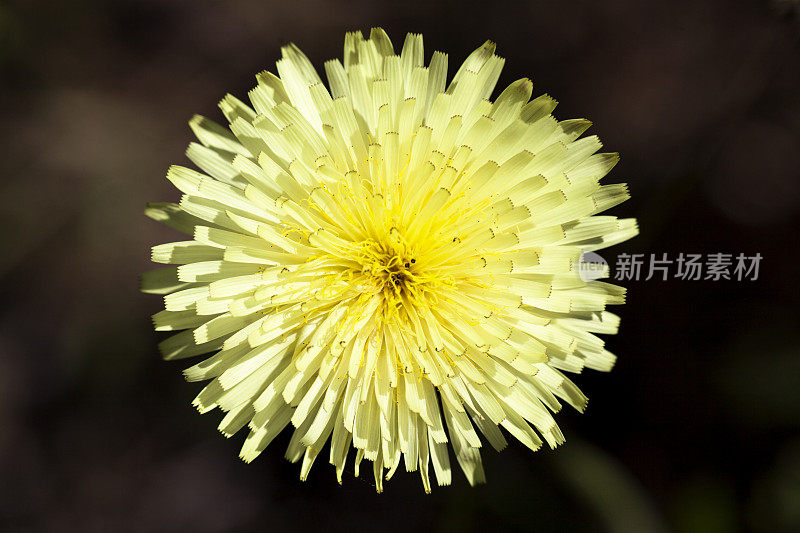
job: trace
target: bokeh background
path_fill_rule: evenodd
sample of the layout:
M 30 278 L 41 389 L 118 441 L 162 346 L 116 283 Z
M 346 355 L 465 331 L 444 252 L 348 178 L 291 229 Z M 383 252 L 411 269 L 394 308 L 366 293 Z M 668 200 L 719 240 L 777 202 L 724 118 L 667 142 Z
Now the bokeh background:
M 171 531 L 354 530 L 702 532 L 800 532 L 800 344 L 798 338 L 800 183 L 800 7 L 793 1 L 739 0 L 469 2 L 462 0 L 381 3 L 375 1 L 23 0 L 0 2 L 0 245 L 0 529 L 11 531 Z M 501 454 L 485 449 L 488 485 L 471 489 L 459 472 L 452 486 L 424 495 L 417 475 L 399 472 L 379 496 L 366 475 L 337 486 L 331 467 L 320 459 L 305 484 L 282 455 L 289 438 L 282 436 L 251 466 L 236 459 L 242 437 L 225 440 L 216 432 L 217 414 L 199 416 L 189 404 L 202 385 L 182 382 L 182 363 L 161 362 L 148 316 L 160 309 L 159 297 L 139 294 L 137 273 L 149 269 L 149 247 L 177 236 L 142 215 L 146 201 L 174 201 L 180 196 L 163 177 L 170 163 L 188 164 L 183 151 L 192 138 L 185 122 L 196 112 L 221 121 L 216 103 L 227 91 L 244 99 L 257 71 L 274 68 L 281 44 L 296 41 L 317 66 L 341 53 L 344 30 L 384 26 L 398 47 L 407 31 L 424 32 L 427 56 L 435 49 L 449 52 L 452 66 L 489 37 L 507 61 L 500 85 L 530 75 L 537 94 L 547 92 L 559 99 L 558 118 L 591 117 L 607 149 L 623 154 L 609 181 L 628 181 L 633 197 L 614 214 L 639 217 L 641 236 L 606 253 L 611 262 L 616 253 L 760 253 L 763 257 L 758 281 L 630 281 L 620 334 L 606 343 L 620 358 L 611 374 L 584 373 L 575 380 L 592 399 L 584 416 L 567 411 L 558 416 L 568 439 L 564 448 L 533 454 L 516 443 Z

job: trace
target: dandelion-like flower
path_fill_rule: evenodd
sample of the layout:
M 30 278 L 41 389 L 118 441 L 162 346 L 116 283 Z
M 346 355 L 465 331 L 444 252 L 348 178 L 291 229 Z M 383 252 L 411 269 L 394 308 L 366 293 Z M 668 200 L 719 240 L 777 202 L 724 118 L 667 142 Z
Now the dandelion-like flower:
M 248 427 L 240 458 L 251 462 L 287 426 L 294 428 L 286 458 L 301 462 L 303 480 L 326 443 L 340 483 L 350 449 L 355 448 L 355 475 L 363 458 L 371 460 L 378 492 L 402 462 L 408 471 L 419 470 L 425 490 L 430 491 L 430 464 L 440 486 L 451 483 L 449 446 L 471 485 L 485 480 L 479 452 L 484 440 L 499 450 L 507 445 L 504 430 L 533 450 L 565 441 L 552 415 L 565 402 L 582 411 L 588 400 L 561 371 L 610 370 L 615 359 L 595 333 L 616 333 L 619 320 L 604 307 L 624 302 L 624 289 L 580 275 L 581 254 L 626 240 L 637 233 L 635 220 L 595 215 L 629 198 L 624 184 L 598 184 L 619 159 L 616 153 L 597 153 L 602 145 L 595 135 L 578 139 L 591 123 L 584 119 L 557 121 L 550 115 L 557 103 L 547 94 L 531 100 L 532 84 L 527 78 L 512 83 L 492 102 L 490 98 L 504 62 L 489 41 L 472 53 L 447 85 L 447 55 L 437 51 L 425 67 L 422 35 L 408 34 L 398 56 L 384 30 L 373 29 L 368 40 L 359 32 L 346 34 L 343 60 L 326 61 L 327 88 L 307 58 L 293 44 L 283 48 L 276 72 L 259 74 L 248 105 L 229 94 L 219 103 L 230 129 L 196 115 L 189 123 L 200 142 L 189 145 L 187 155 L 202 172 L 174 165 L 166 176 L 183 194 L 179 203 L 149 204 L 147 215 L 192 236 L 189 240 L 154 246 L 151 259 L 171 266 L 144 274 L 143 291 L 164 295 L 166 309 L 153 316 L 157 331 L 180 331 L 159 344 L 164 357 L 169 360 L 214 353 L 183 372 L 189 381 L 211 380 L 193 401 L 202 414 L 218 407 L 226 413 L 218 429 L 227 436 Z

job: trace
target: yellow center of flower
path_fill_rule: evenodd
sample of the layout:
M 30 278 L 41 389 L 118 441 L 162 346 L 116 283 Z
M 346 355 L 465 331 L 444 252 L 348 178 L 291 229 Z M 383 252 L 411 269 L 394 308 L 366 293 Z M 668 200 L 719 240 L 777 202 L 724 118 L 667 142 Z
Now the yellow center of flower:
M 360 243 L 362 250 L 358 259 L 362 266 L 361 273 L 371 277 L 377 290 L 388 295 L 398 295 L 411 288 L 413 283 L 416 260 L 405 246 L 397 246 L 393 243 L 383 243 L 372 240 L 365 240 Z

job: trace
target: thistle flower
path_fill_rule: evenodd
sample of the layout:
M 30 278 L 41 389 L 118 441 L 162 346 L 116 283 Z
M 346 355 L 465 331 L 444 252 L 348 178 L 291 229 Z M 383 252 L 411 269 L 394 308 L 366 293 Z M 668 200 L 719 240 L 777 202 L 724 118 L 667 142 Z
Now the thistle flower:
M 579 276 L 580 254 L 624 241 L 637 233 L 635 220 L 595 215 L 629 198 L 626 186 L 598 184 L 618 160 L 617 154 L 597 153 L 602 145 L 596 136 L 578 138 L 591 124 L 584 119 L 557 121 L 550 115 L 557 102 L 545 94 L 531 100 L 532 84 L 527 78 L 512 83 L 492 102 L 490 98 L 504 62 L 489 41 L 472 53 L 447 84 L 447 55 L 437 51 L 425 67 L 422 36 L 409 33 L 398 56 L 384 30 L 373 29 L 368 40 L 358 32 L 345 35 L 344 59 L 325 62 L 328 87 L 295 45 L 284 46 L 276 74 L 261 72 L 247 104 L 228 94 L 220 103 L 230 129 L 197 115 L 189 123 L 201 144 L 191 143 L 186 153 L 202 172 L 174 165 L 166 176 L 183 194 L 179 203 L 149 204 L 147 215 L 192 236 L 189 240 L 154 246 L 151 259 L 171 266 L 144 274 L 143 291 L 164 295 L 166 309 L 153 316 L 156 331 L 182 331 L 161 342 L 160 349 L 167 360 L 214 354 L 184 371 L 188 381 L 210 381 L 193 402 L 202 414 L 218 407 L 226 413 L 218 429 L 227 436 L 248 427 L 240 458 L 250 463 L 287 426 L 294 428 L 286 458 L 302 462 L 301 480 L 330 439 L 329 457 L 340 483 L 350 448 L 355 448 L 355 475 L 363 458 L 371 460 L 378 492 L 403 461 L 407 471 L 419 470 L 425 490 L 430 491 L 430 464 L 440 486 L 452 482 L 448 444 L 471 485 L 485 480 L 479 452 L 484 440 L 499 450 L 507 445 L 505 431 L 533 450 L 565 441 L 551 414 L 565 402 L 582 412 L 588 400 L 561 371 L 610 370 L 615 359 L 595 333 L 616 333 L 619 320 L 604 307 L 624 302 L 623 288 Z

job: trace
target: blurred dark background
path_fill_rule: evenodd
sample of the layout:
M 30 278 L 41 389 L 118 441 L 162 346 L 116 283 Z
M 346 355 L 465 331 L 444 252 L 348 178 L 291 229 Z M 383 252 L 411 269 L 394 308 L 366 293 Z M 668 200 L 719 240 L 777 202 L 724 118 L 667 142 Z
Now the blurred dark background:
M 205 531 L 414 529 L 459 530 L 660 532 L 800 531 L 800 345 L 798 341 L 798 223 L 800 219 L 800 9 L 797 2 L 757 0 L 439 2 L 312 1 L 102 0 L 51 1 L 0 1 L 0 195 L 0 296 L 0 529 L 12 531 Z M 150 268 L 148 247 L 177 237 L 141 214 L 147 201 L 175 201 L 179 195 L 163 177 L 170 163 L 188 163 L 183 153 L 192 136 L 185 122 L 196 112 L 222 121 L 216 103 L 227 91 L 244 99 L 257 71 L 274 68 L 281 44 L 296 41 L 317 66 L 340 54 L 345 30 L 384 26 L 399 49 L 407 30 L 424 33 L 427 58 L 434 49 L 450 53 L 451 68 L 489 37 L 508 61 L 499 85 L 530 75 L 537 94 L 548 92 L 560 101 L 557 118 L 589 117 L 608 150 L 623 154 L 609 181 L 628 181 L 633 197 L 613 214 L 638 217 L 642 235 L 604 254 L 613 261 L 615 253 L 760 253 L 763 257 L 758 281 L 628 281 L 628 305 L 613 310 L 622 316 L 621 332 L 606 343 L 620 358 L 610 375 L 588 371 L 575 379 L 592 400 L 586 414 L 560 413 L 568 444 L 558 450 L 531 453 L 516 443 L 500 454 L 484 449 L 488 485 L 473 488 L 456 472 L 453 486 L 424 494 L 417 474 L 398 473 L 379 496 L 366 475 L 337 486 L 332 468 L 321 458 L 305 484 L 297 480 L 299 469 L 282 458 L 288 436 L 280 437 L 252 466 L 236 459 L 242 436 L 225 441 L 215 430 L 219 415 L 199 416 L 189 403 L 202 385 L 184 383 L 180 371 L 186 364 L 161 362 L 149 318 L 162 305 L 158 297 L 139 294 L 137 274 Z

